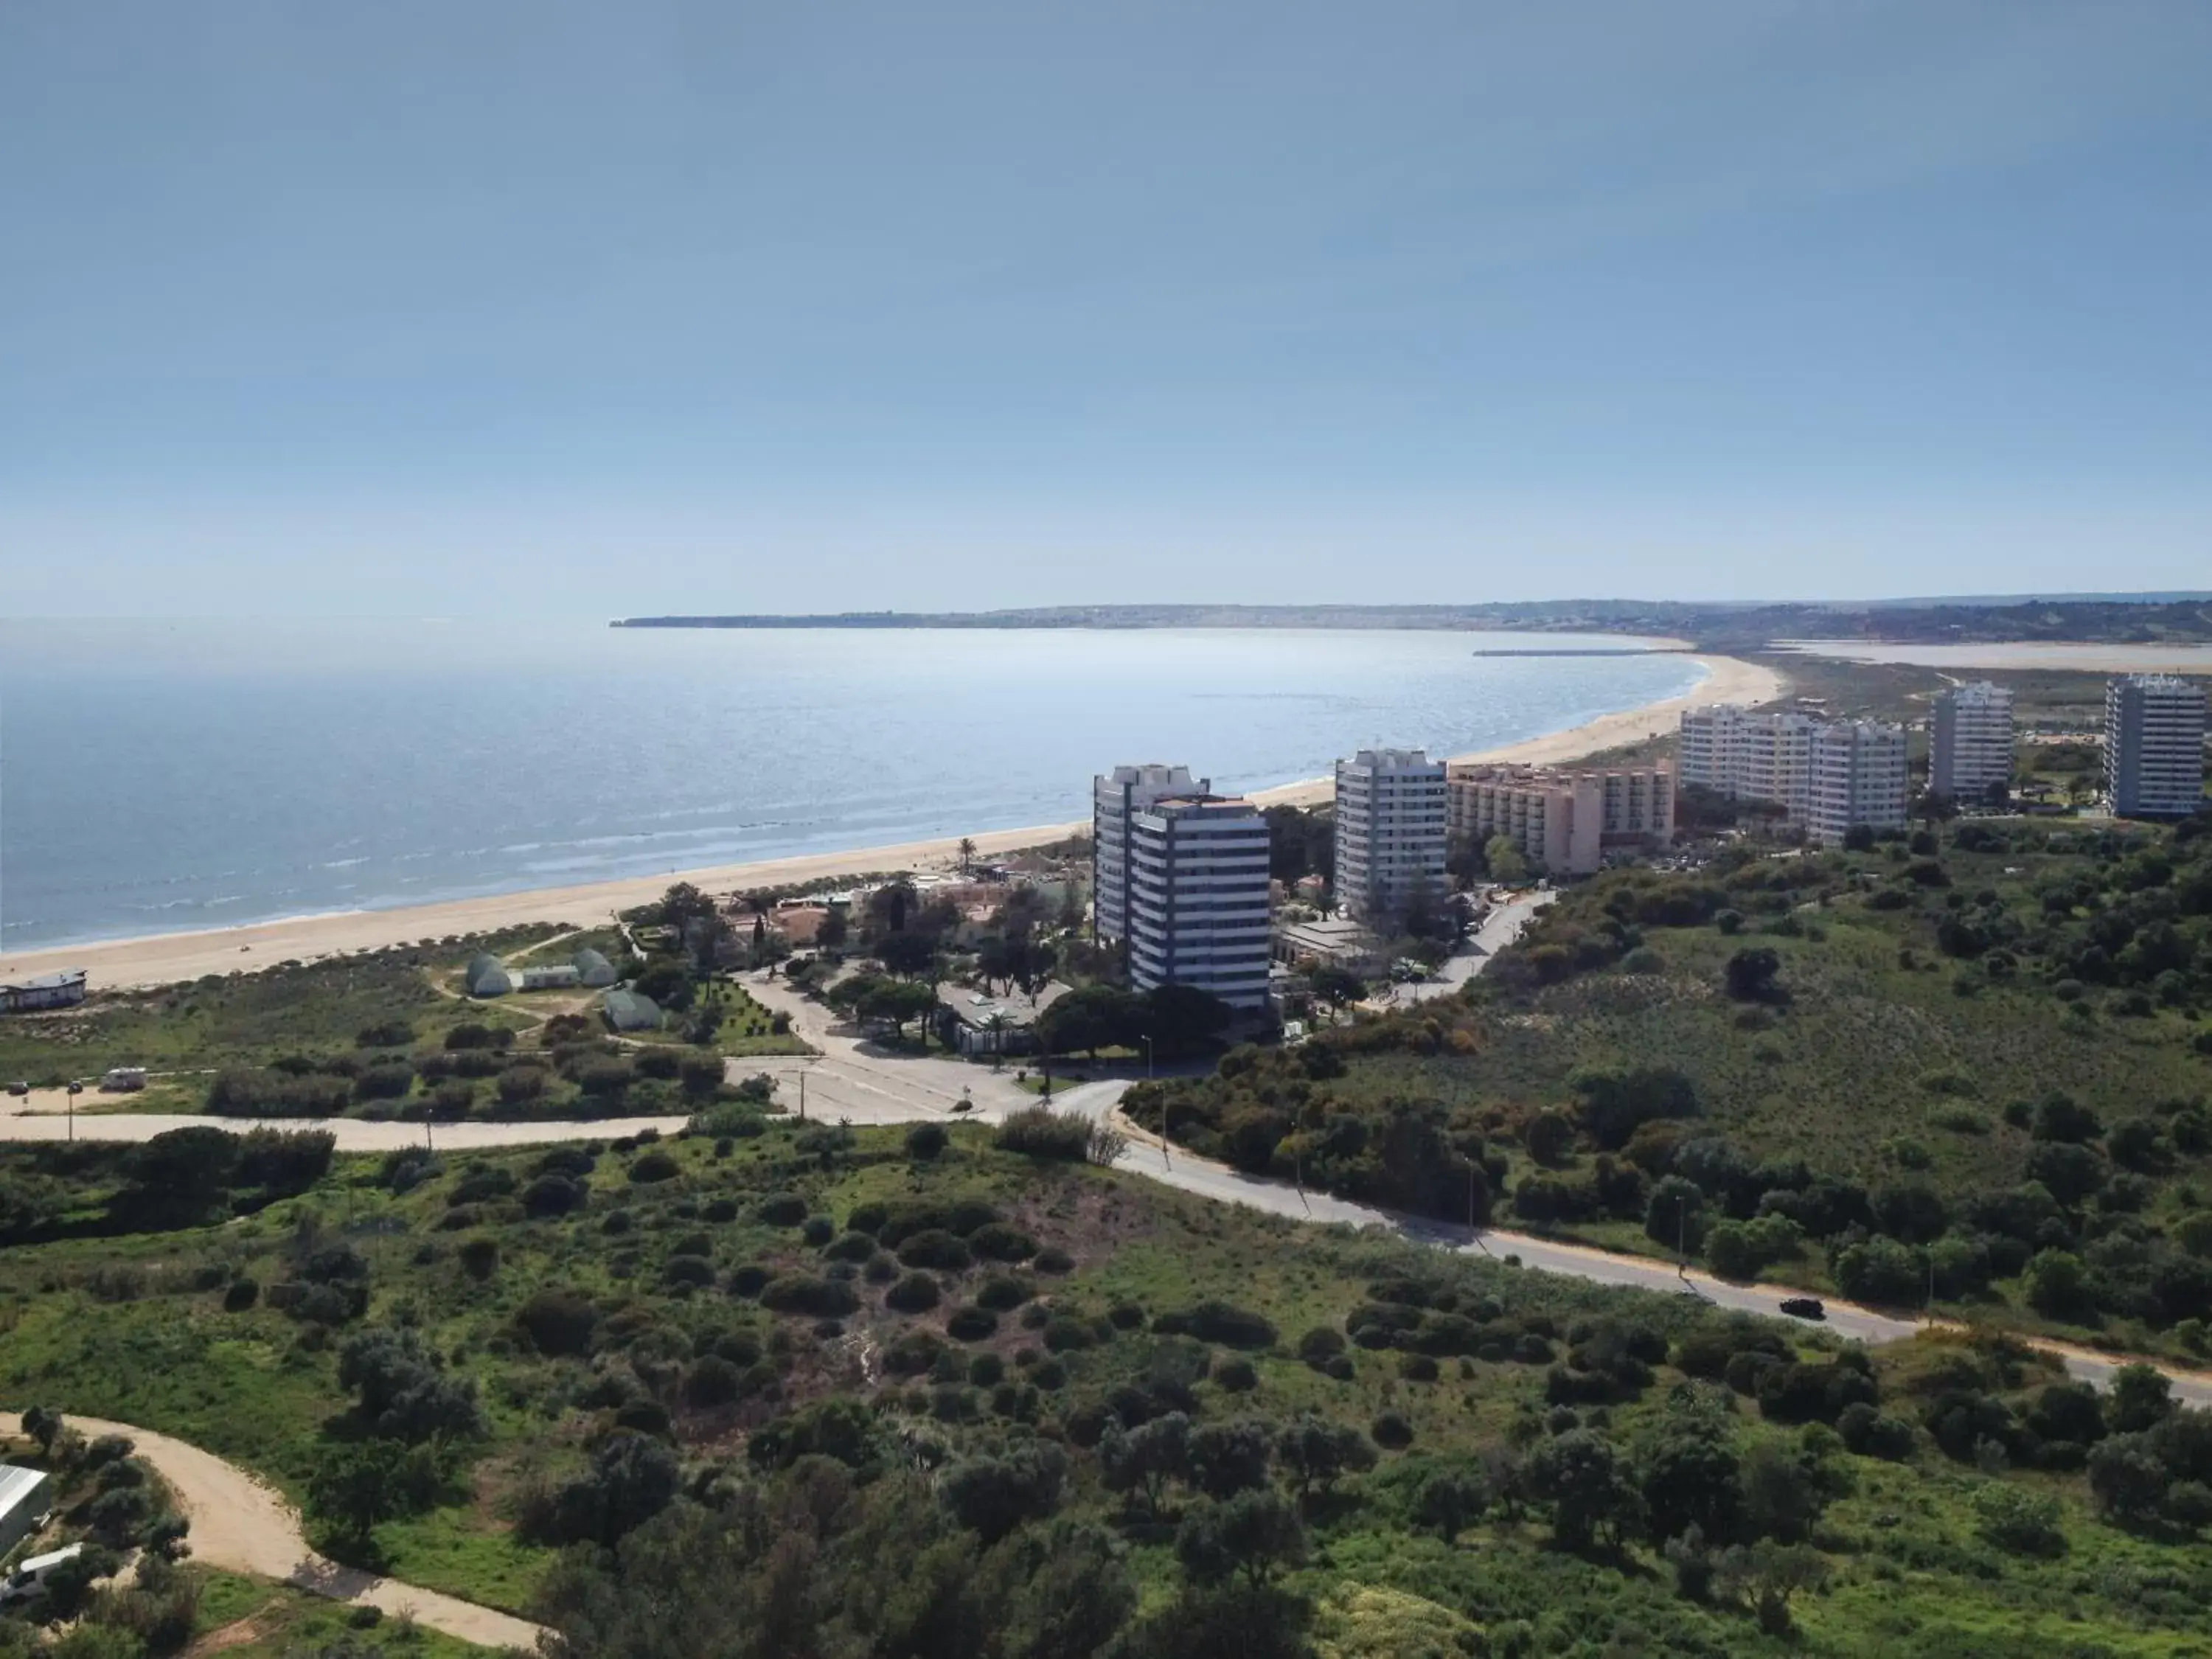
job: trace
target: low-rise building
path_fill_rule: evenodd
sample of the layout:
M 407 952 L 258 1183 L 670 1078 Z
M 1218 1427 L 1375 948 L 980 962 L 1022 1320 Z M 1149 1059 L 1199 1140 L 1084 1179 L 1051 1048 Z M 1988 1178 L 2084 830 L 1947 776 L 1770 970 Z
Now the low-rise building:
M 617 1032 L 626 1032 L 659 1030 L 663 1022 L 663 1012 L 653 1000 L 634 990 L 617 988 L 607 992 L 603 1003 L 603 1015 L 610 1028 Z
M 83 1002 L 88 990 L 88 970 L 72 969 L 0 982 L 0 1012 L 33 1012 L 74 1006 Z
M 1000 995 L 949 982 L 938 985 L 939 1030 L 944 1040 L 965 1057 L 1011 1056 L 1036 1051 L 1036 1022 L 1040 1015 L 1071 989 L 1065 983 L 1049 981 L 1034 997 L 1017 992 Z
M 1276 962 L 1292 968 L 1309 960 L 1317 966 L 1335 968 L 1366 979 L 1382 973 L 1388 963 L 1384 945 L 1364 924 L 1352 918 L 1325 918 L 1312 921 L 1278 924 L 1273 932 L 1272 955 Z
M 575 988 L 583 983 L 580 970 L 572 963 L 524 966 L 514 977 L 520 990 L 526 992 L 552 989 Z
M 1555 875 L 1589 874 L 1601 868 L 1609 854 L 1656 850 L 1671 842 L 1674 828 L 1673 775 L 1664 768 L 1584 770 L 1467 764 L 1452 768 L 1447 787 L 1452 836 L 1485 843 L 1501 836 L 1513 843 L 1534 868 Z
M 499 959 L 486 952 L 479 952 L 471 957 L 465 970 L 464 981 L 467 994 L 472 998 L 489 999 L 507 995 L 514 989 L 514 979 Z
M 11 1464 L 0 1466 L 0 1555 L 4 1555 L 36 1528 L 50 1510 L 52 1493 L 52 1478 L 44 1471 Z

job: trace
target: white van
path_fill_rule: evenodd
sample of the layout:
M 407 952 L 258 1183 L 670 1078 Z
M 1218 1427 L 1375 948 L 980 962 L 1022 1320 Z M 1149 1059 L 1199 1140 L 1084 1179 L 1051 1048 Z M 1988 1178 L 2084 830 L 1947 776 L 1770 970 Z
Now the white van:
M 48 1553 L 27 1559 L 0 1586 L 0 1607 L 23 1605 L 45 1595 L 46 1577 L 54 1568 L 81 1555 L 84 1546 L 80 1542 Z

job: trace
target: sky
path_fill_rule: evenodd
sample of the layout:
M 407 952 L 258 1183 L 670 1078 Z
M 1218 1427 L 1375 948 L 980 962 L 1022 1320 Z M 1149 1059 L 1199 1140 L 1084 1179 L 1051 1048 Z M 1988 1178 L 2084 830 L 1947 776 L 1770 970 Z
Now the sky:
M 342 6 L 260 0 L 7 0 L 0 23 L 0 609 L 15 615 L 586 615 L 1196 601 L 1459 602 L 1562 597 L 1838 598 L 2212 585 L 2212 6 L 2203 0 L 849 0 L 769 7 L 732 0 L 397 0 Z

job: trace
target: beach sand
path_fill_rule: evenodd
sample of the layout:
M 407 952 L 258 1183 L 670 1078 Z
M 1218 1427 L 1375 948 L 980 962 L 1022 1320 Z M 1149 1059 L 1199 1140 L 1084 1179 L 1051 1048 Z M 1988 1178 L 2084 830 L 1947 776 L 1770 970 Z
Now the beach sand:
M 229 928 L 145 937 L 0 955 L 0 975 L 11 979 L 65 969 L 85 968 L 95 989 L 137 988 L 510 927 L 539 922 L 580 927 L 604 926 L 616 912 L 647 903 L 679 879 L 715 894 L 878 872 L 941 870 L 957 861 L 959 837 L 949 837 L 894 846 L 814 854 L 403 908 L 305 916 Z M 1556 765 L 1672 731 L 1684 708 L 1708 702 L 1765 703 L 1783 696 L 1787 679 L 1767 667 L 1727 657 L 1698 656 L 1709 676 L 1688 696 L 1596 719 L 1583 726 L 1453 759 Z M 976 834 L 972 837 L 979 857 L 992 858 L 1089 830 L 1087 821 Z M 1258 803 L 1310 805 L 1329 799 L 1334 783 L 1322 778 L 1253 793 Z

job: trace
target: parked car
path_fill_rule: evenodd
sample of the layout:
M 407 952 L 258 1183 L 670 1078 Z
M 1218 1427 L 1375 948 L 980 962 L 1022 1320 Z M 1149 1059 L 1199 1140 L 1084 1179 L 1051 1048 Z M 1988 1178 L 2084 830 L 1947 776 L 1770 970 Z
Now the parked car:
M 27 1559 L 0 1585 L 0 1607 L 21 1606 L 46 1595 L 46 1580 L 52 1570 L 63 1564 L 74 1559 L 83 1552 L 83 1545 L 79 1543 Z
M 1778 1304 L 1780 1312 L 1788 1316 L 1810 1321 L 1825 1321 L 1825 1308 L 1820 1299 L 1809 1297 L 1794 1297 L 1783 1299 Z
M 30 1084 L 25 1080 L 15 1080 L 7 1085 L 6 1091 L 9 1096 L 19 1097 L 26 1097 L 30 1091 Z

